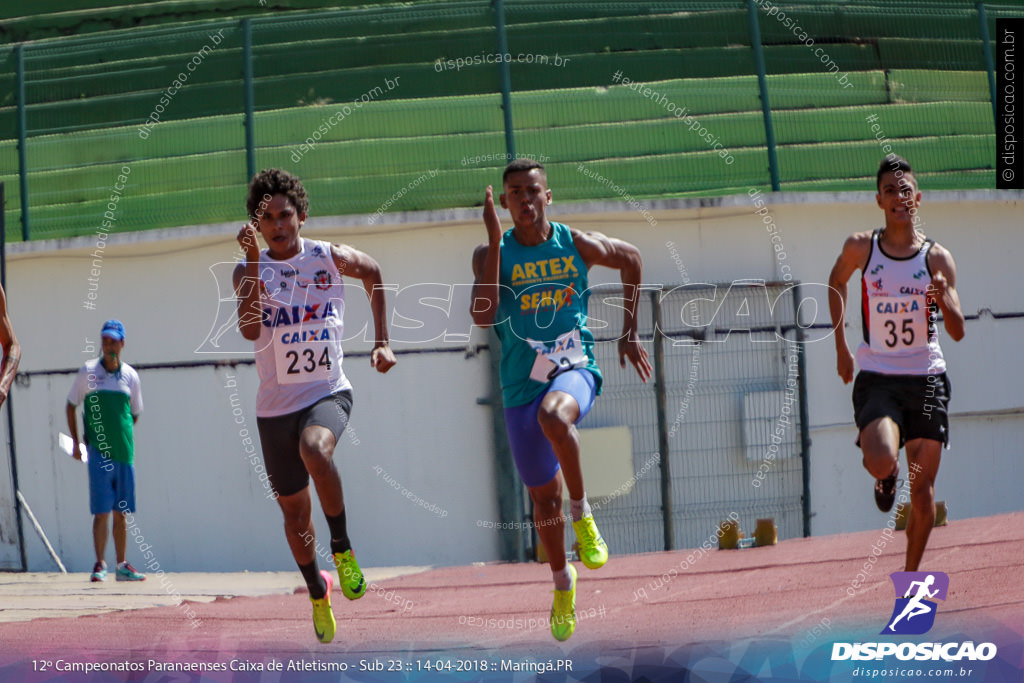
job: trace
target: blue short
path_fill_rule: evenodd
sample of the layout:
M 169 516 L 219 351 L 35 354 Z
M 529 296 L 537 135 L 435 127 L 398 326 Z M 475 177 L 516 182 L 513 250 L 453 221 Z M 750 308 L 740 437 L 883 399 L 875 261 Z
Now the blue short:
M 576 425 L 588 414 L 593 405 L 596 395 L 596 379 L 593 373 L 585 369 L 575 369 L 557 376 L 543 393 L 529 404 L 504 409 L 505 421 L 512 454 L 521 478 L 526 486 L 532 488 L 542 486 L 550 482 L 558 472 L 560 466 L 550 442 L 543 432 L 538 419 L 539 408 L 545 396 L 552 391 L 560 391 L 571 395 L 577 402 L 580 412 Z
M 95 515 L 109 513 L 113 511 L 135 513 L 135 496 L 134 465 L 117 462 L 106 456 L 100 451 L 91 445 L 88 448 L 88 465 L 90 489 L 90 512 Z

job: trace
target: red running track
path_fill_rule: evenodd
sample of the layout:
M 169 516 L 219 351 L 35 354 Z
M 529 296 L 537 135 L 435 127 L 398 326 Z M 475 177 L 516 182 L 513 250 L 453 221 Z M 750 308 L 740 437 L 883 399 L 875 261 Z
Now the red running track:
M 544 564 L 511 564 L 442 568 L 383 582 L 383 591 L 350 603 L 336 590 L 333 600 L 339 629 L 333 644 L 321 645 L 314 638 L 307 597 L 303 594 L 227 599 L 191 604 L 202 624 L 195 629 L 178 607 L 151 608 L 89 616 L 0 624 L 0 664 L 32 658 L 152 658 L 164 661 L 226 661 L 234 657 L 263 660 L 270 652 L 279 657 L 402 656 L 448 653 L 460 657 L 485 657 L 508 651 L 547 657 L 659 647 L 772 638 L 812 644 L 830 639 L 875 640 L 893 608 L 894 591 L 887 574 L 902 570 L 905 540 L 899 531 L 886 543 L 870 572 L 863 571 L 874 546 L 886 538 L 877 531 L 782 541 L 775 546 L 728 551 L 713 550 L 698 558 L 692 550 L 615 557 L 601 570 L 591 571 L 579 566 L 577 608 L 581 616 L 575 635 L 567 643 L 554 642 L 544 621 L 551 605 L 550 572 Z M 950 578 L 949 595 L 939 607 L 933 634 L 991 631 L 1024 635 L 1024 512 L 955 521 L 934 530 L 921 569 L 946 572 Z M 1019 647 L 1011 663 L 1021 669 Z M 852 587 L 860 571 L 863 585 Z

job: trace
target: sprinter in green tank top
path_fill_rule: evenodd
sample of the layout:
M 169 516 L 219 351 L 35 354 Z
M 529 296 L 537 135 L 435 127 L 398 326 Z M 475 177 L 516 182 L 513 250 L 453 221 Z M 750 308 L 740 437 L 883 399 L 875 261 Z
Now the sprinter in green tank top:
M 566 562 L 562 510 L 562 479 L 569 491 L 573 524 L 583 565 L 596 570 L 608 560 L 608 549 L 597 528 L 585 495 L 576 425 L 589 410 L 602 381 L 593 355 L 594 337 L 587 328 L 587 272 L 592 266 L 601 265 L 621 271 L 625 302 L 623 330 L 618 345 L 621 366 L 631 362 L 645 383 L 653 371 L 637 333 L 636 313 L 642 269 L 641 253 L 632 244 L 597 233 L 583 233 L 547 220 L 546 211 L 552 196 L 543 165 L 529 159 L 516 159 L 505 168 L 500 204 L 510 212 L 515 227 L 503 234 L 490 187 L 486 191 L 484 217 L 489 243 L 478 246 L 473 256 L 474 283 L 472 313 L 475 325 L 494 326 L 501 341 L 501 377 L 507 430 L 517 468 L 532 497 L 536 530 L 547 554 L 556 588 L 551 615 L 551 631 L 556 640 L 568 640 L 575 628 L 575 569 Z

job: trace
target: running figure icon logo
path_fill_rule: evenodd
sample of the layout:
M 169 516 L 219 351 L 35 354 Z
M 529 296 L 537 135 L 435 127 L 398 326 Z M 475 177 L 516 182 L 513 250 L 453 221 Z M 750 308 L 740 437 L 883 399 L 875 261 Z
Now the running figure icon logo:
M 895 572 L 890 575 L 896 594 L 895 605 L 887 626 L 880 634 L 918 635 L 923 634 L 932 629 L 938 604 L 931 599 L 946 600 L 949 583 L 949 576 L 941 572 Z

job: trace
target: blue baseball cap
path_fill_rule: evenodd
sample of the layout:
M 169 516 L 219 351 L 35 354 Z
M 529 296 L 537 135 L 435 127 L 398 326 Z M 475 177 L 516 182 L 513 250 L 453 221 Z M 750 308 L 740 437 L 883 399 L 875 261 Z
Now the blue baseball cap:
M 113 319 L 105 322 L 101 331 L 101 336 L 110 338 L 116 341 L 122 341 L 125 337 L 125 329 L 123 324 L 119 320 Z

